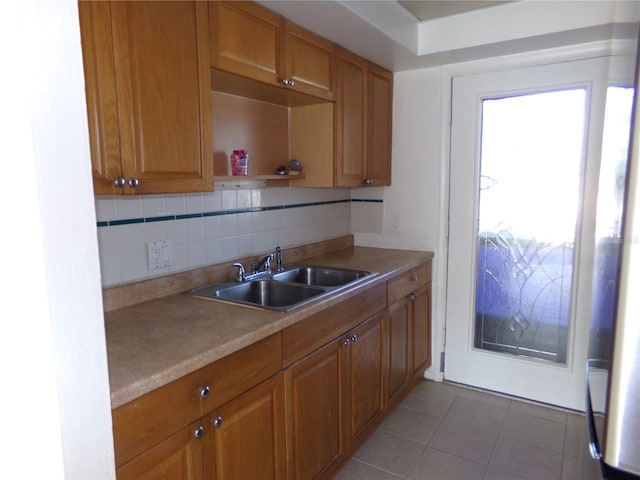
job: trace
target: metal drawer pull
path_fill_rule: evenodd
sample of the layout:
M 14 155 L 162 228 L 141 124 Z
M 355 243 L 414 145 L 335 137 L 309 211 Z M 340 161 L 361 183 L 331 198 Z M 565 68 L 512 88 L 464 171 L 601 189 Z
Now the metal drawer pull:
M 358 338 L 356 334 L 353 334 L 351 338 L 351 340 L 354 344 L 355 343 L 358 341 Z
M 218 417 L 214 419 L 212 423 L 215 428 L 220 428 L 222 425 L 223 420 L 221 416 L 218 416 Z
M 415 293 L 411 293 L 409 296 L 409 300 L 413 302 L 416 298 L 416 294 Z
M 210 394 L 211 393 L 211 389 L 209 385 L 205 385 L 200 391 L 200 396 L 202 399 L 206 399 Z
M 203 436 L 204 432 L 204 428 L 203 426 L 199 426 L 194 432 L 194 437 L 197 439 L 201 439 Z
M 343 344 L 345 347 L 349 346 L 351 342 L 348 338 L 344 340 Z
M 414 283 L 417 282 L 418 278 L 418 276 L 417 275 L 413 275 L 410 277 L 410 281 Z

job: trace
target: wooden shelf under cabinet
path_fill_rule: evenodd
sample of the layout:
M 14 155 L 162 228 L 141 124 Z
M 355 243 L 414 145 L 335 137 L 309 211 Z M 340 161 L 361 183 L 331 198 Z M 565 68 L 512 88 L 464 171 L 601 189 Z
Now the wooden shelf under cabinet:
M 215 176 L 215 183 L 222 182 L 231 183 L 255 181 L 266 181 L 266 186 L 288 186 L 297 180 L 305 180 L 305 175 L 254 175 L 250 176 Z

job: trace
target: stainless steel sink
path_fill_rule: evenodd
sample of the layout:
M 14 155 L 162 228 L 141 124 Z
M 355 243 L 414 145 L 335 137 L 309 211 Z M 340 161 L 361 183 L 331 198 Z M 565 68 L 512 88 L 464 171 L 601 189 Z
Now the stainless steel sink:
M 336 287 L 346 285 L 370 275 L 370 272 L 355 270 L 316 266 L 300 266 L 272 275 L 273 280 L 284 282 L 289 282 L 308 285 L 327 287 Z
M 278 282 L 270 280 L 255 280 L 231 285 L 220 288 L 215 286 L 202 287 L 188 292 L 193 295 L 203 297 L 229 301 L 242 304 L 283 311 L 287 311 L 300 305 L 325 292 L 324 289 Z
M 316 266 L 292 266 L 281 272 L 260 274 L 258 278 L 251 279 L 241 282 L 225 282 L 197 288 L 184 292 L 195 296 L 231 302 L 238 304 L 281 311 L 288 311 L 336 290 L 354 284 L 376 274 L 366 271 Z

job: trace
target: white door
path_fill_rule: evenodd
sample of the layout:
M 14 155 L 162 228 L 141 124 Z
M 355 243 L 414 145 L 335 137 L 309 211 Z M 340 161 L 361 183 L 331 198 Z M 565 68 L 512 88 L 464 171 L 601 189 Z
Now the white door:
M 453 78 L 452 91 L 452 120 L 450 166 L 450 211 L 445 360 L 444 379 L 551 404 L 583 410 L 584 375 L 591 304 L 595 211 L 605 105 L 611 62 L 606 57 Z

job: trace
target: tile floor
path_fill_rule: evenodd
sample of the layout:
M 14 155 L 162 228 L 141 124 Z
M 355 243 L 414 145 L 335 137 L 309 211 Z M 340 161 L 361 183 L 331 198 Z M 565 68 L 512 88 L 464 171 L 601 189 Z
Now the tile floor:
M 392 413 L 336 476 L 336 480 L 395 480 L 399 479 L 420 480 L 460 480 L 469 479 L 494 480 L 588 480 L 601 478 L 597 463 L 589 456 L 585 420 L 583 416 L 512 399 L 450 384 L 425 381 L 418 385 Z

